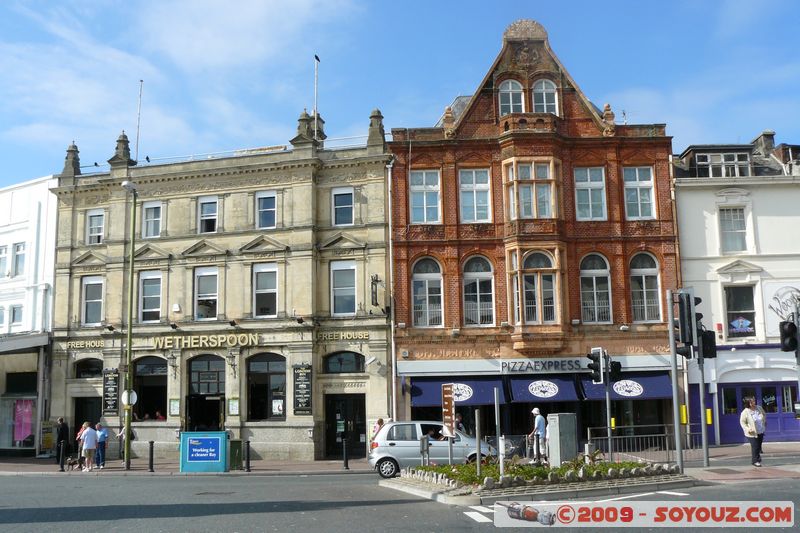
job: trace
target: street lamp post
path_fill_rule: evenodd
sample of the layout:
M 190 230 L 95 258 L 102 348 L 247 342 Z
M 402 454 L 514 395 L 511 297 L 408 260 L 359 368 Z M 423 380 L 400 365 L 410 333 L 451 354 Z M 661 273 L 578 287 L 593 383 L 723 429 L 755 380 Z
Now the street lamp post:
M 133 317 L 134 283 L 135 279 L 134 270 L 134 263 L 137 193 L 135 184 L 127 180 L 122 183 L 122 187 L 132 194 L 130 213 L 130 220 L 128 280 L 128 298 L 126 344 L 126 390 L 127 401 L 125 406 L 124 453 L 125 469 L 130 471 L 130 452 L 132 408 L 131 402 L 132 398 L 132 333 Z

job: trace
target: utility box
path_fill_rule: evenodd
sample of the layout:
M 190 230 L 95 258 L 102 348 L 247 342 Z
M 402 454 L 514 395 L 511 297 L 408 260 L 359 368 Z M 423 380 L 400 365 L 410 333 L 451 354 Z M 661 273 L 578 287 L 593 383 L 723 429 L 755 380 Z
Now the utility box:
M 242 440 L 238 439 L 231 439 L 229 442 L 229 462 L 228 469 L 229 471 L 238 470 L 243 470 L 242 449 Z
M 551 466 L 556 467 L 567 461 L 571 461 L 577 457 L 578 451 L 577 426 L 577 419 L 575 413 L 555 413 L 547 416 L 549 438 L 548 441 L 548 459 Z

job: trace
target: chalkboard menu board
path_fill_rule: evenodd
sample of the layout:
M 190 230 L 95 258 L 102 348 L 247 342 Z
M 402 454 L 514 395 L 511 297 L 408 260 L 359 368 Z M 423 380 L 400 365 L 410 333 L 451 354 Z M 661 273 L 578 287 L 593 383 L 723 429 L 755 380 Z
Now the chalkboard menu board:
M 116 369 L 104 369 L 103 374 L 103 414 L 117 414 L 119 409 L 118 401 L 119 399 L 119 371 Z
M 312 415 L 312 389 L 311 385 L 312 373 L 311 365 L 307 364 L 296 365 L 293 367 L 294 385 L 294 415 Z

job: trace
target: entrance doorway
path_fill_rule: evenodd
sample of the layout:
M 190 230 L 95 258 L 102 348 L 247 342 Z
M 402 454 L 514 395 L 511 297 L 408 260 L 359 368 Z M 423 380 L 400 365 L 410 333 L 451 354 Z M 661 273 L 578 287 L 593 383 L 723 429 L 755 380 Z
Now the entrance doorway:
M 365 394 L 327 394 L 325 398 L 325 451 L 327 457 L 338 458 L 342 457 L 342 438 L 346 439 L 348 454 L 348 458 L 361 458 L 366 456 L 367 437 L 366 433 Z
M 188 396 L 187 401 L 188 410 L 187 413 L 187 423 L 189 431 L 218 431 L 224 429 L 224 396 L 220 395 L 206 395 L 194 394 Z
M 221 357 L 214 355 L 200 355 L 189 362 L 190 377 L 189 392 L 187 399 L 187 430 L 192 431 L 216 431 L 224 429 L 225 405 L 225 362 Z
M 102 401 L 101 397 L 76 397 L 74 400 L 74 406 L 75 420 L 73 426 L 75 434 L 82 424 L 87 421 L 94 427 L 100 420 L 102 413 Z

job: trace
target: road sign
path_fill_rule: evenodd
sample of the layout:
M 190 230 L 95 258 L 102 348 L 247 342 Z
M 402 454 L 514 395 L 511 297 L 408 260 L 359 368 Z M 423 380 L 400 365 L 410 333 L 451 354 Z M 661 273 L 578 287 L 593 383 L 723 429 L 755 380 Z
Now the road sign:
M 442 401 L 443 423 L 450 431 L 450 435 L 455 435 L 454 431 L 455 427 L 455 406 L 453 394 L 453 383 L 446 383 L 442 385 Z
M 131 405 L 135 405 L 137 401 L 138 397 L 135 391 L 129 391 L 127 390 L 122 392 L 122 403 L 126 406 Z

